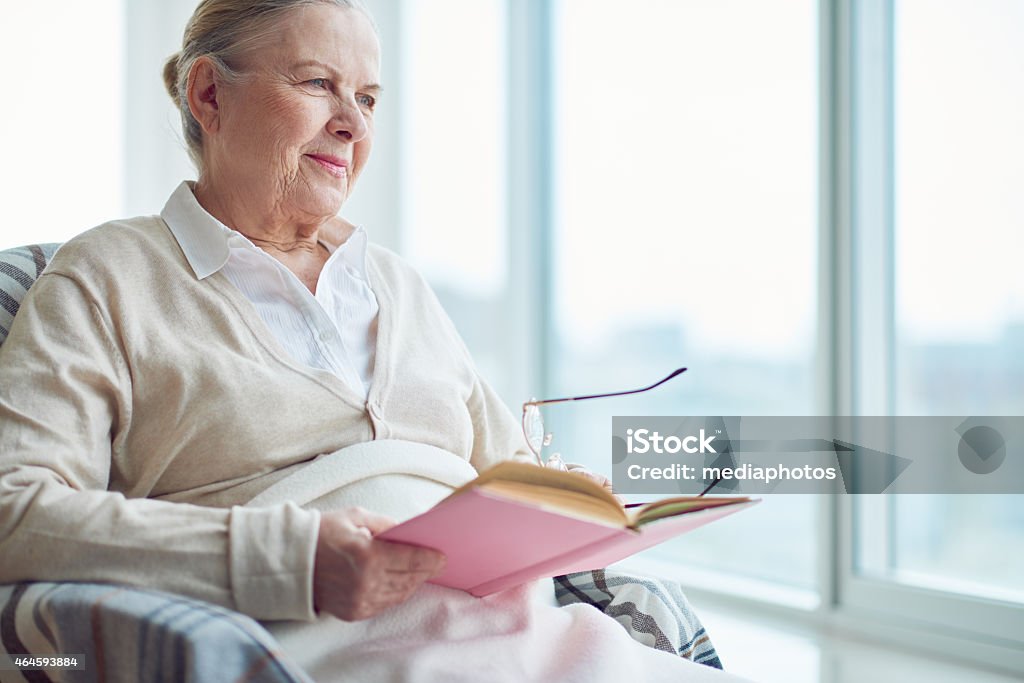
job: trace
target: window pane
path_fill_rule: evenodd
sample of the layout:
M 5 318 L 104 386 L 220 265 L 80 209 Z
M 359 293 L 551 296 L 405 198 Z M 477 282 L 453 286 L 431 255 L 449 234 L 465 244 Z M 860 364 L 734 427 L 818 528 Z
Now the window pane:
M 665 387 L 640 396 L 553 407 L 547 413 L 565 458 L 608 472 L 610 417 L 615 414 L 741 415 L 815 414 L 813 365 L 816 296 L 817 22 L 815 2 L 643 0 L 626 4 L 604 0 L 561 0 L 557 5 L 553 42 L 556 62 L 554 287 L 551 394 L 559 395 L 635 388 L 656 380 L 682 364 L 691 370 Z M 654 551 L 681 564 L 708 564 L 800 586 L 813 585 L 813 497 L 773 497 L 753 512 L 725 520 Z
M 1024 54 L 1019 37 L 1024 34 L 1024 4 L 1016 0 L 901 0 L 895 4 L 896 108 L 896 406 L 898 414 L 975 415 L 1023 415 L 1024 407 L 1024 285 L 1018 260 L 1024 251 L 1024 206 L 1019 189 L 1024 186 L 1024 95 Z M 1024 496 L 911 496 L 894 499 L 892 570 L 904 581 L 988 594 L 1016 591 L 1018 599 L 1024 597 Z
M 504 0 L 402 0 L 403 97 L 402 124 L 402 250 L 430 282 L 468 344 L 484 376 L 503 394 L 508 384 L 508 310 L 495 303 L 507 292 L 506 167 L 506 20 Z

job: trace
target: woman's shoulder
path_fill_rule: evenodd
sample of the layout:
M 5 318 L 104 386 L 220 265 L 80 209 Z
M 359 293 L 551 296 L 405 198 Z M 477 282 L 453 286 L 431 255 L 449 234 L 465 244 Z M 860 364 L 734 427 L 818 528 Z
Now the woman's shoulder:
M 176 260 L 174 252 L 177 246 L 165 223 L 158 215 L 113 220 L 85 231 L 62 244 L 47 267 L 47 271 L 79 276 L 119 273 L 129 274 L 142 266 L 151 268 L 162 259 Z
M 367 246 L 367 261 L 390 283 L 396 285 L 406 285 L 429 288 L 425 279 L 414 266 L 403 257 L 394 251 L 386 247 L 370 241 Z
M 410 263 L 392 249 L 370 242 L 367 251 L 368 272 L 371 287 L 378 295 L 384 294 L 393 305 L 397 301 L 424 314 L 437 316 L 445 320 L 448 318 L 443 306 L 426 278 Z

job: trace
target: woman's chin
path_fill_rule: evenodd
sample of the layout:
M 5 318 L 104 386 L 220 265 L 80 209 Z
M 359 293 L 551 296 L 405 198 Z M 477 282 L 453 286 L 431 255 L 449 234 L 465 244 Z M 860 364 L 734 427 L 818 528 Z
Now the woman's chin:
M 322 216 L 325 220 L 336 216 L 339 212 L 347 197 L 347 193 L 340 189 L 330 189 L 317 192 L 302 198 L 296 204 L 302 214 L 313 216 Z

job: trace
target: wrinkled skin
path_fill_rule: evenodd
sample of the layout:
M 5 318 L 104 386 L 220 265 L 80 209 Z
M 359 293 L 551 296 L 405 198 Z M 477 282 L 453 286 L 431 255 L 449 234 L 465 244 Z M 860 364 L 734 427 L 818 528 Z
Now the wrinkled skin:
M 374 111 L 379 93 L 379 44 L 370 22 L 361 12 L 329 5 L 310 5 L 289 11 L 278 20 L 271 40 L 251 46 L 233 66 L 242 73 L 240 82 L 226 81 L 210 59 L 200 57 L 189 72 L 188 104 L 203 131 L 202 170 L 194 192 L 200 204 L 223 224 L 238 231 L 290 268 L 311 290 L 327 256 L 318 247 L 318 239 L 336 247 L 346 240 L 354 228 L 337 215 L 353 188 L 371 152 L 374 133 Z
M 367 619 L 390 607 L 404 602 L 427 580 L 439 574 L 444 569 L 444 556 L 438 551 L 374 539 L 373 535 L 381 533 L 395 523 L 388 518 L 357 507 L 344 510 L 327 512 L 322 515 L 316 555 L 313 588 L 315 608 L 347 621 Z

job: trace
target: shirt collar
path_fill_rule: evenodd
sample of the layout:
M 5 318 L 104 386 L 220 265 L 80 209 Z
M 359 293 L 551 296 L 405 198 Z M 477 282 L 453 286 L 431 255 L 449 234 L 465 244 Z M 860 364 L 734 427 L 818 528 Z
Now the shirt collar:
M 228 238 L 231 231 L 202 208 L 194 195 L 191 182 L 185 180 L 177 188 L 168 200 L 160 215 L 174 236 L 198 279 L 202 280 L 220 270 L 228 260 L 230 253 Z
M 247 238 L 226 226 L 211 215 L 200 205 L 193 192 L 194 183 L 184 180 L 169 198 L 161 213 L 161 217 L 169 227 L 197 278 L 201 280 L 219 271 L 229 260 L 232 243 L 228 241 L 234 235 L 241 237 L 237 244 L 257 249 Z M 342 252 L 337 256 L 360 277 L 366 281 L 366 258 L 368 246 L 368 237 L 363 227 L 356 227 L 349 239 L 332 252 Z
M 353 232 L 348 239 L 335 250 L 341 252 L 340 256 L 344 261 L 359 277 L 365 281 L 367 280 L 366 268 L 366 261 L 368 245 L 368 236 L 365 230 L 361 226 L 356 226 Z

